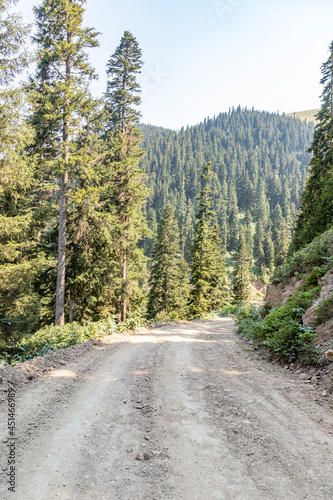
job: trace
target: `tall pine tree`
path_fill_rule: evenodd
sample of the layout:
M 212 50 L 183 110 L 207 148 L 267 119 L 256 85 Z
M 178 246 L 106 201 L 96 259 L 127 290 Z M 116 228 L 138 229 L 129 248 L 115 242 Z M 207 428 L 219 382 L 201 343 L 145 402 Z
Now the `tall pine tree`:
M 38 47 L 38 64 L 33 87 L 38 97 L 35 112 L 41 120 L 34 119 L 36 127 L 44 127 L 43 131 L 36 133 L 36 137 L 41 140 L 36 142 L 36 146 L 40 153 L 42 168 L 48 174 L 51 170 L 53 179 L 60 180 L 58 209 L 59 213 L 57 272 L 55 319 L 56 324 L 64 324 L 65 320 L 66 243 L 67 239 L 67 203 L 69 182 L 75 182 L 75 166 L 76 160 L 72 145 L 80 126 L 80 119 L 85 110 L 90 99 L 89 86 L 91 79 L 95 78 L 95 74 L 88 61 L 86 49 L 98 46 L 97 34 L 92 28 L 82 28 L 84 10 L 83 6 L 84 0 L 44 0 L 40 7 L 35 8 L 37 31 L 34 40 Z
M 201 176 L 202 185 L 199 197 L 198 210 L 196 217 L 194 238 L 191 251 L 192 266 L 192 270 L 190 298 L 189 304 L 190 308 L 190 313 L 196 317 L 200 317 L 204 313 L 220 309 L 225 301 L 225 268 L 224 257 L 222 253 L 222 247 L 217 224 L 217 216 L 212 210 L 212 180 L 215 175 L 212 169 L 212 163 L 208 162 L 204 167 Z
M 20 15 L 11 12 L 10 7 L 17 2 L 13 0 L 1 0 L 0 7 L 0 156 L 0 344 L 9 342 L 29 333 L 39 325 L 40 300 L 35 287 L 36 276 L 43 265 L 43 256 L 37 254 L 36 247 L 33 236 L 33 205 L 30 192 L 35 188 L 34 176 L 35 168 L 34 162 L 24 154 L 31 141 L 31 131 L 24 122 L 27 109 L 23 90 L 13 88 L 13 79 L 25 66 L 27 62 L 25 43 L 29 28 L 25 26 Z
M 249 300 L 250 292 L 249 286 L 251 277 L 251 258 L 249 250 L 246 239 L 245 231 L 243 229 L 240 234 L 239 242 L 237 251 L 235 259 L 235 265 L 233 273 L 232 287 L 233 291 L 233 300 L 234 304 L 245 303 Z
M 115 52 L 111 57 L 107 66 L 107 74 L 109 78 L 105 97 L 107 117 L 106 122 L 106 133 L 105 137 L 108 153 L 105 164 L 109 168 L 110 182 L 110 188 L 107 194 L 107 202 L 109 209 L 114 215 L 114 231 L 118 264 L 118 311 L 120 320 L 125 322 L 129 301 L 130 290 L 132 286 L 129 279 L 129 269 L 142 259 L 142 252 L 138 251 L 138 242 L 148 232 L 142 208 L 145 203 L 147 192 L 145 185 L 145 173 L 139 166 L 139 161 L 144 152 L 140 148 L 141 134 L 138 128 L 140 113 L 136 108 L 141 102 L 139 85 L 137 81 L 137 75 L 142 68 L 141 50 L 138 43 L 133 35 L 126 30 Z
M 329 47 L 329 58 L 322 66 L 322 75 L 321 84 L 324 86 L 321 98 L 322 103 L 321 108 L 317 115 L 317 124 L 315 129 L 313 141 L 310 150 L 313 154 L 310 164 L 310 172 L 302 198 L 301 207 L 297 220 L 291 248 L 297 250 L 309 243 L 318 235 L 331 227 L 333 223 L 333 198 L 332 194 L 333 190 L 333 40 Z
M 150 290 L 149 294 L 147 310 L 149 317 L 153 318 L 162 312 L 167 316 L 177 319 L 186 317 L 186 309 L 189 289 L 188 280 L 188 268 L 180 249 L 180 242 L 178 226 L 173 210 L 170 205 L 167 205 L 158 226 L 156 241 L 154 247 L 151 258 Z

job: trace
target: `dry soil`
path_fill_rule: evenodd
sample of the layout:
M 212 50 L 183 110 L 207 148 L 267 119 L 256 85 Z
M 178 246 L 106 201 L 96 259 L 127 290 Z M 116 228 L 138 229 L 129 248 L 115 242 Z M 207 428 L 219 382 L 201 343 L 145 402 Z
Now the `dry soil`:
M 91 344 L 75 357 L 62 355 L 61 365 L 24 381 L 14 377 L 7 387 L 16 388 L 17 430 L 16 455 L 17 481 L 15 494 L 7 490 L 8 457 L 7 400 L 2 401 L 0 410 L 1 478 L 0 497 L 4 499 L 35 500 L 67 499 L 72 500 L 167 500 L 333 500 L 333 421 L 331 396 L 319 397 L 318 390 L 282 368 L 263 361 L 237 336 L 232 319 L 225 318 L 213 321 L 199 321 L 181 325 L 168 326 L 123 337 L 109 337 Z

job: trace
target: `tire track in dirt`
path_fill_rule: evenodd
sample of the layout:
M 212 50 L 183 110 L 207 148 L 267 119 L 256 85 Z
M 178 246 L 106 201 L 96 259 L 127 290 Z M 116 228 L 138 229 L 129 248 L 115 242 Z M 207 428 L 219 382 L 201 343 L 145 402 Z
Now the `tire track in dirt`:
M 6 491 L 6 470 L 1 470 L 1 498 L 29 500 L 83 500 L 87 499 L 112 500 L 296 500 L 306 499 L 331 500 L 333 496 L 332 470 L 333 458 L 333 414 L 314 401 L 313 388 L 285 374 L 282 369 L 261 361 L 246 350 L 246 344 L 236 335 L 232 320 L 224 318 L 214 321 L 197 321 L 182 325 L 169 326 L 129 336 L 121 340 L 110 337 L 74 363 L 70 363 L 52 371 L 42 379 L 19 388 L 17 396 L 19 439 L 18 488 L 15 494 Z M 0 436 L 6 437 L 6 408 L 1 404 Z M 3 443 L 0 455 L 2 469 L 6 468 L 6 449 Z

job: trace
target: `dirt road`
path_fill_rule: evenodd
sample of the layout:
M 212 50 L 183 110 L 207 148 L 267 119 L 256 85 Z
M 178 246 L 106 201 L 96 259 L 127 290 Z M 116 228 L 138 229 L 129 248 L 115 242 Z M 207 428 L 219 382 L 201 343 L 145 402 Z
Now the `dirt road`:
M 328 406 L 317 401 L 315 389 L 276 367 L 258 359 L 234 332 L 233 322 L 227 318 L 214 321 L 198 321 L 183 325 L 169 326 L 115 340 L 101 342 L 75 362 L 53 370 L 43 378 L 18 388 L 16 397 L 18 467 L 16 493 L 8 492 L 6 482 L 7 443 L 1 443 L 1 499 L 38 500 L 66 499 L 73 500 L 154 500 L 172 499 L 177 500 L 333 500 L 333 415 Z M 1 440 L 6 437 L 6 404 L 2 403 L 0 424 Z

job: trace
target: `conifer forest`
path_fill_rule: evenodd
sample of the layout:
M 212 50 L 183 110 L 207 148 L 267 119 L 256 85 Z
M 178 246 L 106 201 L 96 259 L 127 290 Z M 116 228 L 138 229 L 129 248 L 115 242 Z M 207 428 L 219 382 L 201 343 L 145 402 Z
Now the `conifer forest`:
M 15 0 L 0 0 L 0 48 L 2 55 L 0 69 L 0 331 L 2 351 L 17 351 L 19 343 L 43 328 L 70 324 L 83 325 L 111 319 L 117 324 L 138 317 L 156 321 L 197 318 L 248 301 L 248 284 L 253 279 L 268 284 L 276 268 L 285 265 L 289 256 L 332 226 L 332 44 L 329 59 L 322 67 L 324 92 L 316 124 L 292 116 L 238 107 L 177 131 L 142 123 L 140 116 L 141 91 L 138 79 L 144 60 L 139 42 L 131 32 L 125 31 L 117 46 L 112 48 L 106 68 L 107 84 L 103 95 L 98 98 L 91 93 L 91 84 L 97 75 L 91 63 L 93 51 L 99 51 L 99 33 L 84 23 L 84 2 L 80 0 L 44 0 L 34 9 L 35 23 L 33 28 L 25 24 L 22 17 L 9 9 L 16 4 Z
M 333 500 L 333 418 L 333 4 L 327 0 L 293 1 L 187 0 L 0 0 L 0 500 Z

